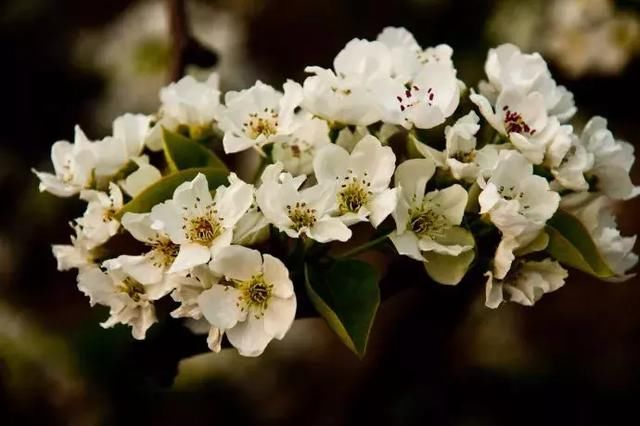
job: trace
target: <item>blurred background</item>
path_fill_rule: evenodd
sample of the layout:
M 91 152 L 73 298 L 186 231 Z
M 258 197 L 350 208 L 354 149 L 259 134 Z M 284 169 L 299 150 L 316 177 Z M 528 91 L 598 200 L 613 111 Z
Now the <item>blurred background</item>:
M 382 288 L 408 287 L 382 305 L 374 327 L 367 357 L 360 361 L 341 345 L 320 319 L 298 320 L 284 342 L 274 342 L 259 359 L 243 359 L 230 350 L 217 355 L 204 352 L 204 342 L 195 343 L 189 331 L 174 319 L 152 327 L 145 342 L 135 342 L 125 326 L 103 331 L 98 324 L 108 316 L 105 308 L 90 308 L 87 299 L 77 290 L 74 273 L 57 273 L 50 243 L 68 243 L 68 221 L 82 213 L 82 204 L 39 193 L 31 168 L 50 169 L 49 150 L 54 141 L 71 138 L 76 122 L 94 139 L 109 133 L 112 119 L 125 111 L 152 113 L 158 106 L 157 90 L 167 82 L 170 50 L 168 20 L 164 1 L 6 0 L 0 2 L 0 59 L 2 127 L 0 134 L 0 347 L 0 425 L 186 424 L 387 425 L 637 424 L 636 400 L 640 392 L 640 280 L 618 284 L 598 282 L 574 271 L 565 287 L 543 298 L 533 309 L 511 304 L 494 311 L 483 307 L 483 279 L 476 277 L 453 289 L 429 283 L 419 265 L 401 260 L 393 264 Z M 637 99 L 640 92 L 640 1 L 575 0 L 475 1 L 419 0 L 325 1 L 283 0 L 188 1 L 189 23 L 199 41 L 217 52 L 223 90 L 248 87 L 257 79 L 279 86 L 287 77 L 302 80 L 305 65 L 329 66 L 334 55 L 353 37 L 373 38 L 385 26 L 406 26 L 424 47 L 445 42 L 453 46 L 459 76 L 471 86 L 481 80 L 487 48 L 510 40 L 526 51 L 540 50 L 547 59 L 556 79 L 573 91 L 579 108 L 578 123 L 597 113 L 606 117 L 615 135 L 638 146 L 640 139 Z M 640 233 L 638 198 L 619 208 L 619 222 L 624 234 Z M 634 167 L 635 182 L 640 182 L 640 167 Z M 199 75 L 208 70 L 188 69 Z

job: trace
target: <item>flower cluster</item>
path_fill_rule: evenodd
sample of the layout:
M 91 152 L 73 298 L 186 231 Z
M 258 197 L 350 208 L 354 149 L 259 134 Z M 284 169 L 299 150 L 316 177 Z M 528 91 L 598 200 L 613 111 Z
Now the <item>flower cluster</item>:
M 357 296 L 338 301 L 345 288 L 320 301 L 329 291 L 322 285 L 336 285 L 313 277 L 309 271 L 330 270 L 337 261 L 334 252 L 360 253 L 359 248 L 345 250 L 348 240 L 372 237 L 361 249 L 389 242 L 398 254 L 422 263 L 428 276 L 438 284 L 457 285 L 474 270 L 486 276 L 486 307 L 495 308 L 507 301 L 531 306 L 544 294 L 562 288 L 568 275 L 562 264 L 608 280 L 625 280 L 638 258 L 632 251 L 636 237 L 621 237 L 609 208 L 615 200 L 627 200 L 640 193 L 628 176 L 634 160 L 632 145 L 615 139 L 603 118 L 593 117 L 579 133 L 569 123 L 576 111 L 572 93 L 556 83 L 542 57 L 505 44 L 489 51 L 485 66 L 486 78 L 473 90 L 458 80 L 451 47 L 444 45 L 423 49 L 405 28 L 385 28 L 375 41 L 352 39 L 335 58 L 332 68 L 306 67 L 309 76 L 300 84 L 288 79 L 280 90 L 259 81 L 249 89 L 221 94 L 215 73 L 202 83 L 188 76 L 160 90 L 161 107 L 155 116 L 125 114 L 114 121 L 112 135 L 93 142 L 77 126 L 74 142 L 60 141 L 52 146 L 53 173 L 37 172 L 41 190 L 63 197 L 77 195 L 88 204 L 85 214 L 74 221 L 71 244 L 52 247 L 60 270 L 78 269 L 78 287 L 92 303 L 109 307 L 111 316 L 101 325 L 128 324 L 137 340 L 157 321 L 155 302 L 168 295 L 176 303 L 171 317 L 190 319 L 197 329 L 208 331 L 208 346 L 218 352 L 224 338 L 244 356 L 259 356 L 273 338 L 283 339 L 296 315 L 297 299 L 303 291 L 328 322 L 349 321 L 343 310 L 361 311 Z M 254 180 L 240 178 L 222 161 L 243 150 L 262 161 Z

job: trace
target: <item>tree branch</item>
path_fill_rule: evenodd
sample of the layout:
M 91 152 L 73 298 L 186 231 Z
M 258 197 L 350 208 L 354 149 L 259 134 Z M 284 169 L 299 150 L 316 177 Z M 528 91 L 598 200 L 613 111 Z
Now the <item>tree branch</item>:
M 169 28 L 171 36 L 172 51 L 169 75 L 170 81 L 178 81 L 185 73 L 186 67 L 191 64 L 207 68 L 216 65 L 218 58 L 217 54 L 197 41 L 193 36 L 190 30 L 188 16 L 186 8 L 185 0 L 166 0 L 167 9 L 169 20 Z

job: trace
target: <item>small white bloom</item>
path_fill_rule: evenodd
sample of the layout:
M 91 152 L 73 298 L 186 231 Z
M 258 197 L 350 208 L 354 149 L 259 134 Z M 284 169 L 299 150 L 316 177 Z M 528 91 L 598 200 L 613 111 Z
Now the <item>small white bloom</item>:
M 115 217 L 116 212 L 123 206 L 123 196 L 119 187 L 113 183 L 109 183 L 109 193 L 93 190 L 84 190 L 81 194 L 81 198 L 88 202 L 87 208 L 83 216 L 76 221 L 82 230 L 83 235 L 90 241 L 90 246 L 95 247 L 105 242 L 111 237 L 116 234 L 121 225 Z
M 589 232 L 598 248 L 609 266 L 617 276 L 610 281 L 621 281 L 633 278 L 636 274 L 627 272 L 638 263 L 638 257 L 633 251 L 636 240 L 636 236 L 624 237 L 617 227 L 616 219 L 612 212 L 613 201 L 602 194 L 586 193 L 571 194 L 562 198 L 561 207 L 575 215 L 584 225 Z
M 153 301 L 157 300 L 170 292 L 175 284 L 170 278 L 157 282 L 150 282 L 143 276 L 133 273 L 131 268 L 135 268 L 140 259 L 136 256 L 122 256 L 105 262 L 106 273 L 96 267 L 80 270 L 78 277 L 78 287 L 85 295 L 89 297 L 91 306 L 98 304 L 110 307 L 110 318 L 101 324 L 106 329 L 120 323 L 132 326 L 132 334 L 135 339 L 144 339 L 147 329 L 157 321 Z
M 553 184 L 568 189 L 575 191 L 585 191 L 589 189 L 589 185 L 585 177 L 585 172 L 593 167 L 594 159 L 594 155 L 588 152 L 577 136 L 573 132 L 571 126 L 561 126 L 561 130 L 556 136 L 549 147 L 547 161 L 549 167 L 556 180 Z
M 314 170 L 318 183 L 324 185 L 334 185 L 334 189 L 337 199 L 338 213 L 345 224 L 349 225 L 362 221 L 370 221 L 375 228 L 395 209 L 397 201 L 397 189 L 389 189 L 389 184 L 395 168 L 395 155 L 390 147 L 382 145 L 374 136 L 369 135 L 361 139 L 350 154 L 344 148 L 334 145 L 329 145 L 320 150 L 314 160 Z
M 151 215 L 153 229 L 165 231 L 172 242 L 180 246 L 178 254 L 168 272 L 180 272 L 208 262 L 215 254 L 217 250 L 230 244 L 232 240 L 234 226 L 251 206 L 253 199 L 253 186 L 241 181 L 233 172 L 229 176 L 229 187 L 221 186 L 216 189 L 215 198 L 211 196 L 206 178 L 203 174 L 199 174 L 192 181 L 181 184 L 175 191 L 172 199 L 153 207 Z
M 225 106 L 220 114 L 219 126 L 225 133 L 223 140 L 224 149 L 226 153 L 234 153 L 254 147 L 259 148 L 269 143 L 276 142 L 284 136 L 289 136 L 297 129 L 298 121 L 294 111 L 300 104 L 302 100 L 302 89 L 299 84 L 289 80 L 283 86 L 284 94 L 259 81 L 251 88 L 237 92 L 232 91 L 225 93 Z
M 81 228 L 76 225 L 74 229 L 76 235 L 71 237 L 71 245 L 52 245 L 52 252 L 57 261 L 57 268 L 60 272 L 72 269 L 76 269 L 81 270 L 94 265 L 94 256 L 92 252 L 92 243 L 83 233 Z
M 317 150 L 330 143 L 329 132 L 329 127 L 326 121 L 318 118 L 308 117 L 302 120 L 298 128 L 285 140 L 274 143 L 272 154 L 273 162 L 280 162 L 284 165 L 284 170 L 295 175 L 308 175 L 313 173 L 313 158 Z
M 294 178 L 288 173 L 281 175 L 283 168 L 281 163 L 268 166 L 264 176 L 280 175 L 279 182 L 263 177 L 263 183 L 256 192 L 257 203 L 267 220 L 291 238 L 298 238 L 303 235 L 322 243 L 336 240 L 341 241 L 347 241 L 351 236 L 351 230 L 339 219 L 330 215 L 336 208 L 335 182 L 323 182 L 303 190 L 299 189 L 304 180 Z
M 225 332 L 231 344 L 244 356 L 259 356 L 273 338 L 282 339 L 290 328 L 295 317 L 296 307 L 296 298 L 287 268 L 280 260 L 267 254 L 261 255 L 258 251 L 239 246 L 229 246 L 222 250 L 212 263 L 212 269 L 226 279 L 225 285 L 215 284 L 198 297 L 198 302 L 205 318 L 215 327 Z
M 502 233 L 502 239 L 498 247 L 494 262 L 495 274 L 497 278 L 502 279 L 508 271 L 514 258 L 513 251 L 533 241 L 557 209 L 560 201 L 560 196 L 550 189 L 548 182 L 542 177 L 533 174 L 533 166 L 526 158 L 516 151 L 502 150 L 499 155 L 499 161 L 490 179 L 486 182 L 480 181 L 480 185 L 483 189 L 479 196 L 480 214 L 487 214 L 490 219 Z
M 559 263 L 550 259 L 546 259 L 542 261 L 529 261 L 521 260 L 517 262 L 503 279 L 496 279 L 490 270 L 485 274 L 488 278 L 486 284 L 486 297 L 485 306 L 496 309 L 503 302 L 510 301 L 526 306 L 532 306 L 545 294 L 557 290 L 563 286 L 568 273 Z
M 472 248 L 468 245 L 453 244 L 444 242 L 461 224 L 468 196 L 464 188 L 457 184 L 441 190 L 435 190 L 425 194 L 426 185 L 435 172 L 435 164 L 429 159 L 412 159 L 404 162 L 398 166 L 395 175 L 395 185 L 400 194 L 397 206 L 393 214 L 398 229 L 390 237 L 399 253 L 413 258 L 420 261 L 425 261 L 422 252 L 433 251 L 440 254 L 456 256 Z
M 180 126 L 186 126 L 194 137 L 210 130 L 213 122 L 217 119 L 220 109 L 219 77 L 217 73 L 211 73 L 206 81 L 201 82 L 190 76 L 185 76 L 177 82 L 172 83 L 160 90 L 160 96 L 161 104 L 159 118 L 146 141 L 148 147 L 152 150 L 157 151 L 162 149 L 162 128 L 174 131 Z
M 41 181 L 39 187 L 40 191 L 46 191 L 60 197 L 67 197 L 79 193 L 81 190 L 89 187 L 92 180 L 92 174 L 96 161 L 91 142 L 87 138 L 79 126 L 75 126 L 75 136 L 73 144 L 67 141 L 59 141 L 54 143 L 51 150 L 51 157 L 55 173 L 54 174 L 32 170 Z
M 582 144 L 589 153 L 593 154 L 594 158 L 593 166 L 586 173 L 597 178 L 597 188 L 613 199 L 628 200 L 640 194 L 640 187 L 634 186 L 629 175 L 631 167 L 635 161 L 634 147 L 627 142 L 615 139 L 611 131 L 607 129 L 607 122 L 604 118 L 596 116 L 591 119 L 584 128 L 580 139 Z
M 499 94 L 495 107 L 495 112 L 488 99 L 481 95 L 474 93 L 470 95 L 471 101 L 477 105 L 481 113 L 493 128 L 500 134 L 507 137 L 512 144 L 530 161 L 535 164 L 542 164 L 548 145 L 560 128 L 560 122 L 554 117 L 548 117 L 543 96 L 537 92 L 533 92 L 526 94 L 513 90 L 505 90 Z

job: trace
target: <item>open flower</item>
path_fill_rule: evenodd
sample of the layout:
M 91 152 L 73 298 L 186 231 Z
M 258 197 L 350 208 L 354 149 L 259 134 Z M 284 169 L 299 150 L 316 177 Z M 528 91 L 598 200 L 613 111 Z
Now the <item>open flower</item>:
M 215 284 L 198 297 L 198 302 L 204 316 L 211 325 L 225 332 L 230 343 L 244 356 L 259 356 L 273 338 L 282 339 L 290 328 L 295 316 L 296 308 L 296 298 L 287 268 L 280 260 L 267 254 L 261 255 L 258 251 L 239 246 L 229 246 L 222 250 L 212 263 L 212 269 L 226 279 L 225 284 Z
M 466 190 L 461 186 L 456 184 L 441 190 L 435 190 L 425 194 L 426 185 L 435 172 L 435 164 L 429 159 L 412 159 L 404 162 L 397 168 L 395 176 L 395 186 L 400 192 L 398 203 L 393 215 L 398 229 L 389 237 L 400 254 L 406 255 L 420 261 L 425 261 L 422 252 L 433 251 L 440 254 L 455 256 L 473 248 L 469 245 L 452 243 L 452 236 L 460 232 L 460 228 L 468 196 Z
M 162 128 L 174 131 L 180 126 L 184 126 L 189 132 L 190 137 L 197 138 L 210 132 L 214 121 L 218 118 L 220 107 L 219 77 L 217 73 L 212 73 L 203 83 L 190 76 L 185 76 L 177 82 L 172 83 L 160 90 L 161 105 L 158 119 L 146 142 L 149 148 L 155 151 L 162 150 Z
M 206 177 L 200 173 L 192 181 L 181 184 L 174 192 L 172 199 L 153 207 L 151 212 L 152 228 L 166 233 L 172 242 L 180 246 L 178 254 L 168 272 L 180 272 L 208 262 L 215 254 L 217 250 L 230 244 L 232 240 L 234 226 L 251 206 L 253 199 L 253 186 L 245 183 L 232 172 L 229 176 L 229 186 L 221 186 L 216 189 L 215 198 L 211 196 Z
M 272 153 L 273 162 L 280 162 L 284 165 L 284 170 L 295 175 L 308 175 L 313 173 L 313 159 L 317 150 L 331 143 L 329 135 L 329 127 L 326 121 L 315 117 L 306 116 L 305 118 L 301 119 L 299 127 L 287 138 L 281 141 L 274 143 Z
M 582 144 L 589 153 L 593 154 L 594 160 L 593 165 L 586 173 L 597 178 L 597 188 L 613 199 L 630 199 L 640 194 L 640 187 L 634 186 L 630 177 L 630 170 L 635 160 L 633 145 L 627 142 L 615 139 L 612 133 L 607 127 L 607 122 L 604 118 L 596 116 L 587 123 L 580 138 Z
M 297 238 L 303 235 L 322 243 L 336 240 L 347 241 L 351 236 L 351 230 L 338 218 L 330 216 L 336 207 L 335 183 L 321 183 L 303 190 L 299 189 L 304 180 L 294 178 L 288 173 L 280 177 L 277 182 L 267 178 L 263 178 L 263 183 L 256 192 L 256 196 L 259 207 L 268 221 L 292 238 Z M 276 164 L 268 166 L 264 176 L 279 176 L 282 172 L 283 166 L 280 162 Z
M 132 329 L 132 334 L 135 339 L 144 339 L 147 329 L 157 321 L 153 301 L 157 300 L 169 293 L 175 284 L 170 276 L 158 282 L 151 282 L 145 275 L 135 273 L 135 268 L 140 260 L 138 257 L 122 256 L 106 261 L 104 265 L 106 272 L 97 267 L 80 270 L 78 277 L 78 288 L 89 297 L 91 306 L 98 304 L 110 307 L 110 318 L 101 324 L 106 329 L 120 323 L 130 325 Z
M 557 290 L 563 286 L 568 273 L 559 263 L 550 259 L 546 259 L 542 261 L 531 261 L 521 260 L 516 263 L 505 277 L 498 280 L 491 271 L 487 271 L 486 294 L 485 305 L 490 308 L 497 308 L 503 302 L 510 301 L 526 306 L 532 306 L 545 294 Z
M 225 106 L 221 113 L 219 125 L 224 132 L 223 145 L 226 153 L 234 153 L 254 147 L 258 148 L 292 134 L 296 129 L 297 123 L 295 110 L 302 101 L 302 89 L 299 84 L 287 80 L 283 87 L 284 94 L 259 81 L 253 87 L 239 92 L 227 92 L 225 96 Z
M 54 168 L 54 174 L 32 170 L 40 180 L 39 191 L 46 191 L 60 197 L 67 197 L 77 194 L 82 190 L 90 186 L 92 179 L 92 173 L 95 166 L 96 159 L 90 142 L 79 126 L 75 126 L 75 136 L 73 144 L 67 141 L 59 141 L 54 143 L 51 150 L 51 157 Z
M 333 185 L 337 202 L 337 212 L 345 224 L 349 225 L 362 221 L 370 221 L 375 228 L 394 210 L 397 202 L 397 189 L 389 189 L 389 184 L 395 168 L 395 155 L 390 147 L 382 145 L 374 136 L 368 135 L 361 139 L 350 154 L 343 148 L 336 145 L 329 145 L 320 150 L 314 160 L 314 171 L 319 184 L 324 185 Z
M 515 257 L 512 251 L 533 241 L 542 229 L 549 218 L 554 214 L 558 207 L 560 199 L 559 194 L 551 190 L 547 181 L 542 177 L 533 174 L 533 166 L 526 158 L 516 151 L 505 150 L 500 152 L 498 164 L 487 182 L 481 181 L 482 191 L 479 196 L 480 213 L 488 215 L 490 219 L 502 233 L 502 239 L 498 247 L 494 261 L 495 275 L 498 279 L 502 279 L 507 273 Z
M 57 270 L 64 271 L 72 269 L 76 269 L 81 270 L 90 267 L 94 265 L 94 256 L 92 252 L 92 241 L 87 238 L 83 233 L 80 227 L 78 225 L 74 226 L 75 236 L 71 235 L 71 245 L 60 244 L 52 245 L 52 252 L 57 261 Z
M 84 190 L 81 194 L 81 198 L 89 203 L 83 217 L 76 220 L 83 234 L 90 242 L 90 247 L 95 247 L 105 242 L 117 232 L 120 226 L 119 221 L 115 218 L 115 214 L 123 205 L 123 196 L 119 187 L 113 183 L 109 183 L 109 193 L 93 190 Z

